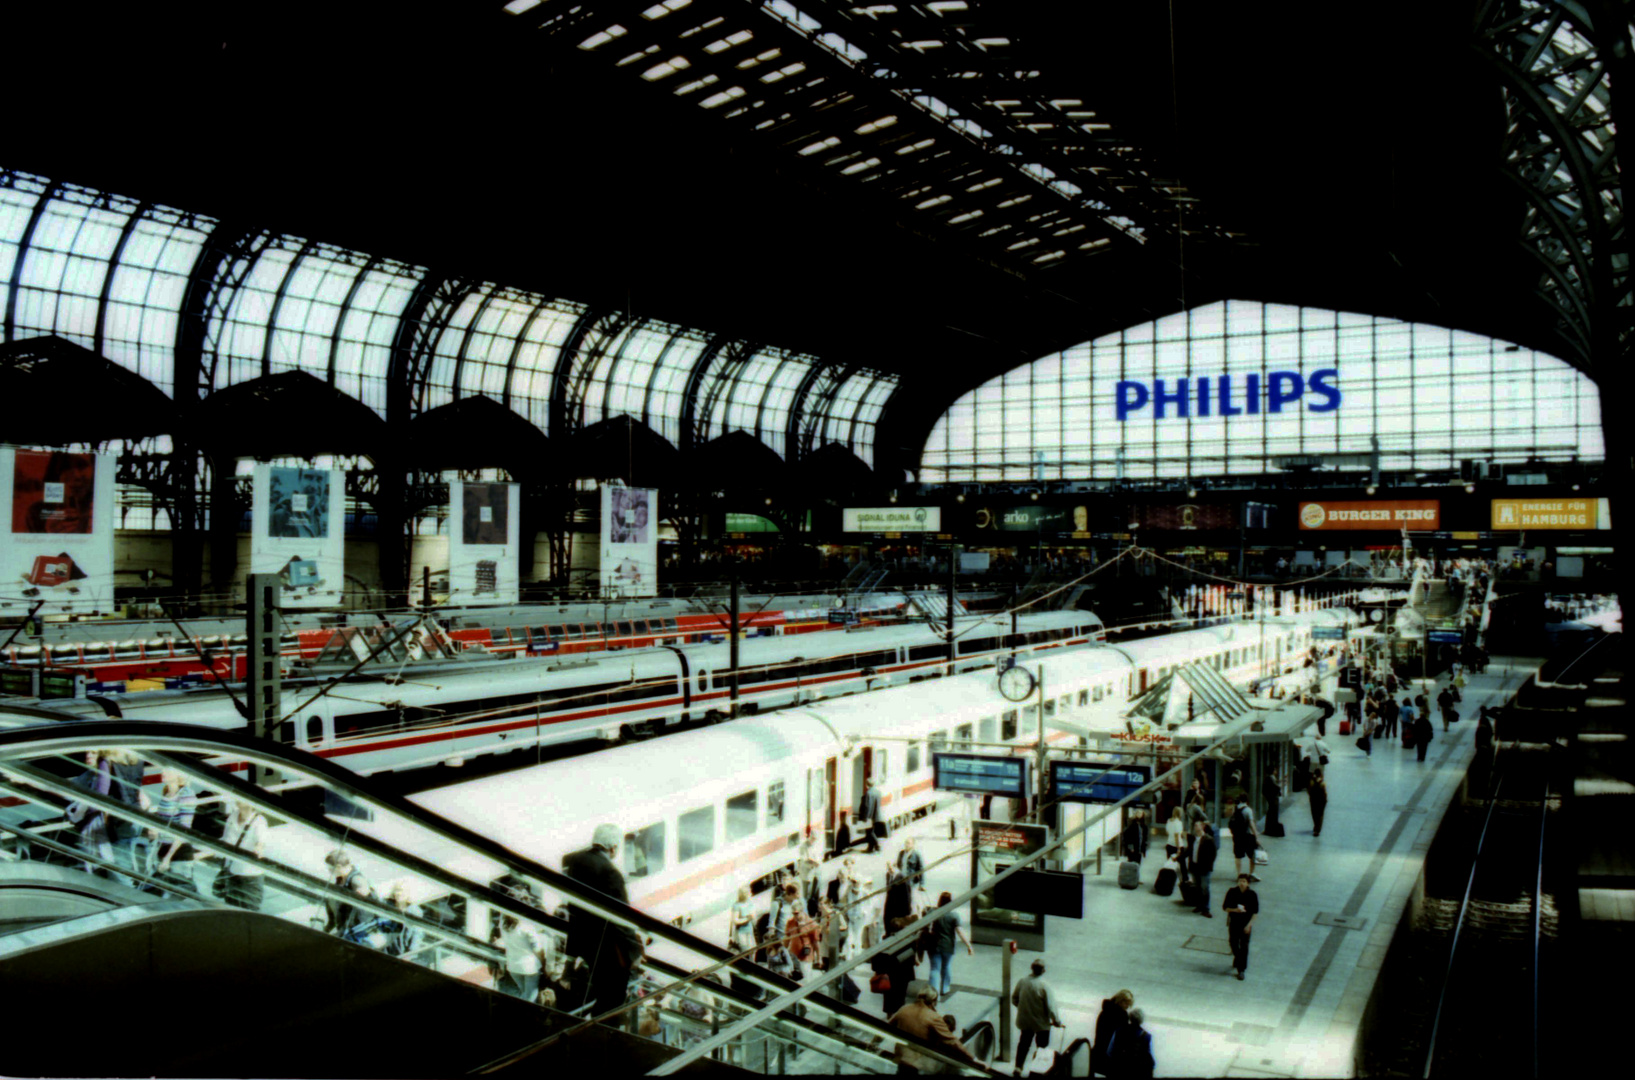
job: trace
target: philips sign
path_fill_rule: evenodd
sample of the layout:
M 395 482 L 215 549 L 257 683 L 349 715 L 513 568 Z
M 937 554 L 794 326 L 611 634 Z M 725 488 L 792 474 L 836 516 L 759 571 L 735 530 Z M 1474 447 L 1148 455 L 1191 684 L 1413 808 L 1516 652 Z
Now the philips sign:
M 1278 371 L 1267 374 L 1263 388 L 1261 375 L 1253 372 L 1239 378 L 1228 374 L 1175 379 L 1172 389 L 1164 378 L 1153 379 L 1150 391 L 1147 382 L 1122 380 L 1116 384 L 1116 419 L 1121 422 L 1151 404 L 1153 419 L 1165 419 L 1167 411 L 1172 405 L 1178 418 L 1221 416 L 1256 415 L 1261 412 L 1264 391 L 1265 412 L 1276 414 L 1308 397 L 1307 410 L 1317 413 L 1331 412 L 1341 405 L 1342 395 L 1337 386 L 1338 371 L 1335 367 L 1312 371 L 1308 380 L 1298 371 Z M 1233 403 L 1236 394 L 1241 404 Z

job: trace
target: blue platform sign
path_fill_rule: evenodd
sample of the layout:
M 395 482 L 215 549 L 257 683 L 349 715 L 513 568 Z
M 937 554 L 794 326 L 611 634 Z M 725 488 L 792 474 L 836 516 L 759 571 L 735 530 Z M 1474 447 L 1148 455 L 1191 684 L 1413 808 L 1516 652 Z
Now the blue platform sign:
M 987 794 L 1026 799 L 1031 794 L 1028 781 L 1028 758 L 956 753 L 933 753 L 934 789 L 972 794 Z
M 1462 630 L 1429 630 L 1428 639 L 1430 643 L 1461 644 L 1464 639 Z
M 1049 798 L 1057 800 L 1093 803 L 1116 803 L 1151 782 L 1153 767 L 1146 765 L 1083 761 L 1051 761 L 1050 766 Z
M 1313 625 L 1311 629 L 1311 637 L 1315 640 L 1344 640 L 1346 636 L 1346 629 L 1342 626 L 1335 626 Z

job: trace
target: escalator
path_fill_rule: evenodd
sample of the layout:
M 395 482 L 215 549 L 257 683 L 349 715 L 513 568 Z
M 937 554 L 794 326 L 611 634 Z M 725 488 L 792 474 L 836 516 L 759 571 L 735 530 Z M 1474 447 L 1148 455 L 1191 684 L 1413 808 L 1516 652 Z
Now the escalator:
M 676 1072 L 895 1073 L 897 1034 L 875 1018 L 817 993 L 785 1008 L 775 1004 L 798 985 L 595 892 L 302 751 L 185 725 L 111 720 L 0 730 L 0 921 L 0 970 L 11 1037 L 0 1044 L 0 1072 L 10 1075 L 193 1076 L 417 1076 L 555 1069 L 622 1074 L 649 1072 L 721 1032 L 717 1047 Z M 649 942 L 626 1004 L 597 1018 L 571 1008 L 580 981 L 565 953 L 566 905 L 641 935 Z M 167 770 L 195 794 L 192 828 L 84 782 L 86 751 L 116 747 L 142 766 L 148 792 Z M 503 993 L 506 953 L 494 931 L 510 919 L 532 935 L 562 1009 Z M 205 762 L 223 759 L 276 770 L 277 781 L 260 788 Z M 373 888 L 338 883 L 324 857 L 341 849 Z M 164 864 L 156 855 L 175 841 L 201 857 Z M 88 840 L 83 823 L 100 814 L 110 844 Z M 973 1070 L 918 1042 L 914 1048 L 956 1072 Z M 345 938 L 324 930 L 338 907 L 347 910 Z M 64 1024 L 96 1036 L 63 1043 Z M 210 810 L 231 803 L 219 833 Z

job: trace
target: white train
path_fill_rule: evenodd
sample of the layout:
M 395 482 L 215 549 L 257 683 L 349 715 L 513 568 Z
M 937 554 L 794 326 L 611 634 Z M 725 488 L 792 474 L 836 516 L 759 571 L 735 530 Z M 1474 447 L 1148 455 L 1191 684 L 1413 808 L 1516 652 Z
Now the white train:
M 545 865 L 558 866 L 563 855 L 586 845 L 596 824 L 617 821 L 627 832 L 621 856 L 633 904 L 660 918 L 703 917 L 728 905 L 738 887 L 792 865 L 804 836 L 828 845 L 838 824 L 838 810 L 856 806 L 866 776 L 880 780 L 886 817 L 897 825 L 934 805 L 931 751 L 977 742 L 1033 745 L 1037 739 L 1038 698 L 1018 704 L 1001 696 L 992 670 L 829 701 L 454 785 L 413 796 L 414 801 Z M 1130 643 L 1051 652 L 1024 661 L 1043 668 L 1045 721 L 1078 729 L 1124 730 L 1127 703 L 1174 666 L 1204 660 L 1238 685 L 1301 669 L 1314 623 L 1342 624 L 1347 613 L 1331 609 L 1262 622 L 1242 622 L 1157 636 Z M 1047 737 L 1057 742 L 1074 737 L 1059 730 Z
M 554 661 L 543 659 L 501 659 L 405 669 L 401 679 L 370 675 L 349 680 L 321 697 L 317 680 L 285 680 L 282 693 L 286 712 L 311 701 L 279 726 L 277 738 L 366 774 L 595 737 L 611 738 L 720 716 L 730 700 L 728 643 L 637 649 Z M 943 633 L 924 624 L 784 637 L 753 638 L 740 642 L 739 710 L 750 712 L 919 679 L 945 670 L 947 653 Z M 1008 620 L 958 620 L 955 670 L 987 666 L 1009 649 L 1029 651 L 1087 644 L 1102 635 L 1100 619 L 1084 611 L 1019 616 L 1014 634 Z M 85 717 L 121 716 L 242 730 L 246 722 L 223 689 L 213 687 L 98 695 L 86 699 L 19 702 Z

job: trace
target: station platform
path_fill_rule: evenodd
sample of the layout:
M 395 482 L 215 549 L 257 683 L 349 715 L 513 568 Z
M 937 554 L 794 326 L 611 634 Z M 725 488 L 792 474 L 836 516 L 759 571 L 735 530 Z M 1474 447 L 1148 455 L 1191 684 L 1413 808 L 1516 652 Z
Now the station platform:
M 1260 906 L 1245 981 L 1233 978 L 1223 901 L 1236 882 L 1229 836 L 1217 860 L 1210 894 L 1216 917 L 1205 920 L 1177 899 L 1155 896 L 1151 887 L 1164 862 L 1163 831 L 1154 829 L 1138 890 L 1118 888 L 1116 859 L 1106 858 L 1101 876 L 1087 868 L 1083 920 L 1047 918 L 1045 959 L 1069 1039 L 1091 1036 L 1102 1000 L 1127 987 L 1145 1014 L 1159 1076 L 1331 1077 L 1356 1075 L 1371 997 L 1393 937 L 1421 885 L 1425 857 L 1475 755 L 1475 719 L 1481 705 L 1503 706 L 1542 662 L 1536 659 L 1494 658 L 1485 674 L 1467 677 L 1459 721 L 1444 735 L 1439 717 L 1426 762 L 1396 740 L 1375 739 L 1371 758 L 1329 722 L 1327 779 L 1330 798 L 1322 837 L 1314 837 L 1305 795 L 1284 795 L 1280 816 L 1288 835 L 1264 840 L 1270 863 L 1257 869 Z M 860 869 L 880 887 L 904 837 L 913 835 L 928 868 L 926 888 L 933 903 L 942 889 L 957 893 L 971 884 L 968 854 L 937 862 L 966 845 L 949 838 L 949 820 L 963 836 L 967 805 L 958 800 L 888 838 L 878 856 L 853 848 Z M 977 944 L 974 957 L 959 947 L 953 965 L 954 993 L 939 1003 L 939 1011 L 955 1016 L 959 1030 L 986 1018 L 998 1025 L 1002 948 Z M 688 927 L 707 940 L 726 942 L 724 913 Z M 1023 950 L 1012 959 L 1012 983 L 1025 975 L 1036 954 Z M 868 990 L 865 964 L 860 1008 L 880 1014 L 881 998 Z M 1015 1032 L 1000 1052 L 1007 1066 L 1015 1050 Z M 824 882 L 835 872 L 833 862 L 824 864 Z M 960 915 L 969 935 L 968 910 Z

